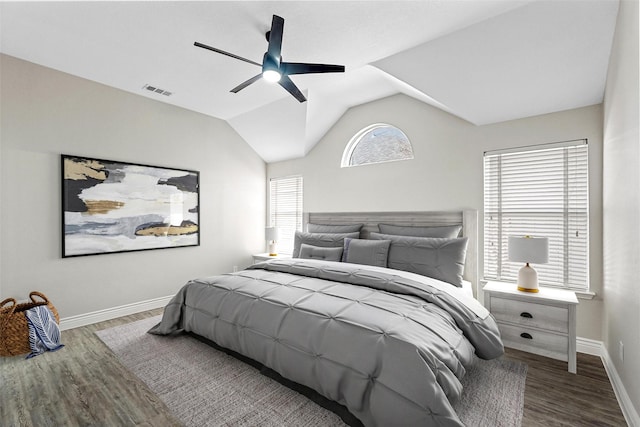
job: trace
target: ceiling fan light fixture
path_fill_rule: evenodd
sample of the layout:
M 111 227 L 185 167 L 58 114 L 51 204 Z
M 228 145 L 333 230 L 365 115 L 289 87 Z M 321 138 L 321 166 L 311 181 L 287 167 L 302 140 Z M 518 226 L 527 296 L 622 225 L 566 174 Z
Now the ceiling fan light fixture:
M 262 75 L 264 79 L 268 82 L 272 83 L 276 83 L 280 81 L 281 77 L 281 74 L 276 70 L 270 69 L 266 69 L 268 70 L 264 70 Z

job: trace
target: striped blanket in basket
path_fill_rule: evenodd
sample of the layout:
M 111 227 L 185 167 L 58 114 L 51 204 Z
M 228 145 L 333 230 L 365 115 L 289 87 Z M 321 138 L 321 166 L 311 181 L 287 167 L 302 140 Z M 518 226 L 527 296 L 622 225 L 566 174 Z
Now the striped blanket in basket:
M 65 346 L 60 343 L 60 331 L 52 311 L 45 305 L 40 305 L 24 311 L 29 327 L 29 341 L 31 352 L 26 358 L 28 359 L 34 357 L 47 351 L 55 351 Z

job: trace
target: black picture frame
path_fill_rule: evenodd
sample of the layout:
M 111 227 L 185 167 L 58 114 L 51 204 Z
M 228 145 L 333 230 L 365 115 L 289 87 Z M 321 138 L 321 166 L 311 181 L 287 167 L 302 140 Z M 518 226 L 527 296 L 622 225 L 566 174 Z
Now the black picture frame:
M 62 186 L 62 258 L 70 257 L 195 246 L 200 246 L 200 175 L 198 171 L 61 154 Z

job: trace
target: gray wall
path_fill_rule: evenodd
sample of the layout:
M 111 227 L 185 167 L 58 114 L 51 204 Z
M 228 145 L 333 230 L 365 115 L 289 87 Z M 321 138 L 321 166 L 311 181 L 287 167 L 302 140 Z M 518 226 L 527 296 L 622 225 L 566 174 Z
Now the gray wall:
M 594 300 L 581 300 L 578 310 L 578 336 L 597 340 L 601 340 L 602 244 L 601 216 L 602 136 L 602 109 L 601 105 L 486 126 L 476 126 L 404 95 L 397 95 L 350 109 L 307 156 L 301 159 L 269 164 L 267 168 L 268 178 L 299 173 L 304 176 L 304 211 L 377 211 L 478 209 L 481 215 L 483 207 L 483 152 L 488 150 L 585 138 L 589 139 L 590 161 L 590 228 L 591 290 L 599 294 Z M 413 144 L 415 160 L 345 168 L 341 168 L 340 163 L 345 146 L 353 135 L 364 127 L 377 122 L 389 123 L 402 129 Z M 482 250 L 480 262 L 482 272 Z
M 1 59 L 1 169 L 0 192 L 1 220 L 0 299 L 11 297 L 25 300 L 30 290 L 40 290 L 51 298 L 63 318 L 174 294 L 189 278 L 230 271 L 233 265 L 249 265 L 251 260 L 250 254 L 264 251 L 265 191 L 266 165 L 247 144 L 223 121 L 158 102 L 3 55 Z M 61 206 L 60 153 L 201 171 L 201 246 L 61 259 Z
M 604 142 L 603 155 L 604 181 L 603 185 L 604 287 L 604 343 L 631 401 L 635 405 L 636 417 L 640 410 L 640 175 L 639 92 L 639 29 L 638 25 L 639 15 L 638 1 L 623 1 L 620 5 L 605 94 L 604 111 Z M 619 342 L 624 344 L 624 361 L 619 357 Z

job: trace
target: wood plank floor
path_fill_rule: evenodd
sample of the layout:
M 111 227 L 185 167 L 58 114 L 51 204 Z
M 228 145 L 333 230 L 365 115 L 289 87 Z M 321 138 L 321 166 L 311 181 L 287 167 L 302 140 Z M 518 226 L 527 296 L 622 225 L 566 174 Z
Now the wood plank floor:
M 506 349 L 506 358 L 523 362 L 528 365 L 525 393 L 524 413 L 522 427 L 553 426 L 627 426 L 600 357 L 577 353 L 577 374 L 572 374 L 567 371 L 567 363 L 512 349 Z
M 180 426 L 179 420 L 174 419 L 164 404 L 140 381 L 125 369 L 93 332 L 160 314 L 163 310 L 157 309 L 63 332 L 61 337 L 66 348 L 27 360 L 22 356 L 0 358 L 0 425 L 8 427 L 45 426 Z M 510 349 L 505 354 L 509 359 L 521 361 L 528 364 L 523 422 L 522 427 L 545 426 L 627 426 L 599 357 L 578 354 L 578 375 L 568 373 L 566 363 Z

